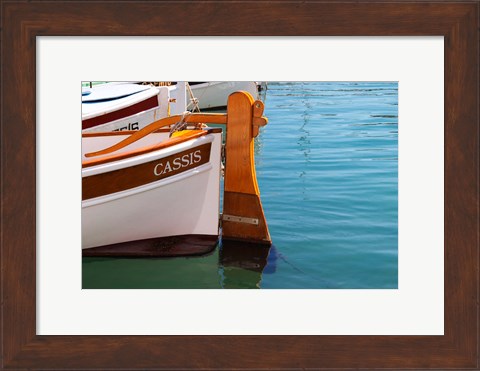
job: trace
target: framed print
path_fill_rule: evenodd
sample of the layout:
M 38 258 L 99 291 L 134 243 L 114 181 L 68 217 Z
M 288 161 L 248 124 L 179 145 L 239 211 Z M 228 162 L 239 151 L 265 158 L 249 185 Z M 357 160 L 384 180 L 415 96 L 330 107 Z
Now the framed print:
M 115 38 L 60 38 L 38 37 L 37 42 L 37 92 L 40 110 L 37 119 L 38 218 L 37 257 L 37 335 L 173 335 L 186 333 L 194 335 L 443 335 L 443 284 L 443 220 L 443 37 L 416 38 L 228 37 L 189 38 L 183 37 Z M 272 248 L 241 246 L 235 251 L 223 239 L 220 251 L 196 257 L 165 259 L 146 258 L 84 257 L 79 271 L 80 238 L 78 224 L 78 168 L 70 166 L 78 158 L 78 126 L 63 123 L 78 121 L 78 82 L 84 76 L 102 75 L 112 79 L 138 80 L 140 71 L 154 70 L 152 78 L 163 80 L 154 58 L 136 63 L 137 55 L 148 55 L 153 50 L 168 50 L 175 55 L 185 49 L 208 55 L 220 48 L 225 55 L 238 55 L 220 75 L 224 61 L 197 61 L 189 79 L 199 72 L 210 81 L 247 80 L 248 69 L 242 66 L 256 50 L 269 50 L 262 57 L 262 64 L 255 66 L 255 76 L 268 80 L 264 111 L 269 121 L 255 140 L 257 177 L 273 244 Z M 302 69 L 286 70 L 284 49 L 294 50 L 305 58 Z M 91 94 L 113 88 L 140 88 L 133 83 L 92 84 Z M 168 67 L 168 73 L 180 77 L 191 62 L 187 59 Z M 123 321 L 139 307 L 143 308 L 141 321 Z M 59 161 L 63 162 L 62 182 L 53 184 L 48 180 L 56 178 Z M 137 67 L 128 72 L 113 62 L 120 60 Z M 192 300 L 202 321 L 188 315 Z M 77 308 L 94 308 L 94 315 L 78 315 Z M 348 202 L 337 203 L 340 193 L 349 195 Z M 291 133 L 290 140 L 283 140 L 286 126 Z M 59 231 L 57 227 L 66 217 L 70 221 Z M 243 288 L 231 293 L 217 288 Z M 259 316 L 255 308 L 261 308 L 269 317 Z M 289 301 L 305 315 L 297 316 Z M 296 166 L 278 166 L 288 159 Z M 48 133 L 62 132 L 61 141 Z M 151 202 L 162 210 L 173 207 Z M 95 58 L 86 61 L 82 56 L 94 54 Z M 55 160 L 55 153 L 63 153 L 62 160 Z M 125 54 L 126 49 L 134 49 L 137 54 Z M 296 201 L 286 209 L 285 200 Z M 397 118 L 402 118 L 397 136 Z M 181 322 L 170 320 L 180 314 Z M 62 85 L 62 97 L 55 92 Z M 431 154 L 425 167 L 425 153 Z M 266 293 L 245 289 L 255 287 Z M 359 51 L 368 57 L 359 60 Z M 172 264 L 181 274 L 172 273 Z M 263 174 L 270 175 L 270 185 Z
M 479 2 L 475 1 L 457 2 L 276 2 L 68 2 L 31 2 L 7 1 L 2 3 L 1 110 L 1 195 L 2 369 L 94 369 L 115 368 L 138 369 L 356 369 L 361 368 L 478 369 L 479 128 L 478 91 Z M 400 126 L 399 148 L 424 149 L 399 165 L 399 198 L 414 200 L 409 225 L 417 224 L 407 240 L 403 236 L 401 219 L 406 209 L 399 203 L 399 261 L 412 263 L 399 265 L 399 279 L 384 290 L 361 290 L 340 294 L 326 285 L 319 290 L 212 290 L 136 290 L 81 289 L 80 275 L 79 238 L 80 213 L 62 213 L 68 205 L 79 205 L 80 185 L 68 185 L 68 174 L 79 173 L 80 165 L 75 162 L 78 131 L 70 121 L 78 120 L 80 83 L 86 80 L 115 81 L 123 68 L 126 81 L 147 81 L 150 71 L 168 66 L 170 75 L 157 71 L 155 77 L 192 80 L 211 57 L 213 66 L 230 66 L 235 73 L 219 76 L 244 81 L 248 74 L 271 81 L 281 81 L 282 71 L 266 74 L 275 64 L 293 66 L 286 80 L 363 81 L 391 81 L 388 90 L 398 92 L 399 120 L 417 122 L 417 127 Z M 414 290 L 407 305 L 399 308 L 397 299 L 408 288 Z M 320 328 L 312 320 L 316 315 L 333 326 Z M 403 109 L 412 103 L 426 112 L 409 113 Z M 419 318 L 423 328 L 414 332 L 412 319 Z M 55 91 L 61 86 L 65 94 L 55 99 Z M 382 116 L 385 125 L 395 114 Z M 140 58 L 146 68 L 135 69 Z M 342 66 L 329 71 L 329 63 Z M 285 56 L 278 45 L 287 45 Z M 334 326 L 343 322 L 344 330 Z M 50 190 L 53 196 L 43 197 Z

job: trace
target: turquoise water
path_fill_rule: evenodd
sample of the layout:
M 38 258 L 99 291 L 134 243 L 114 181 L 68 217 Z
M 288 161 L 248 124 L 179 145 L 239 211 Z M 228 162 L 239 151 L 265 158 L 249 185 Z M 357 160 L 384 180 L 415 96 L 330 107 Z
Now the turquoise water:
M 196 258 L 144 259 L 83 258 L 83 288 L 276 288 L 291 289 L 312 288 L 316 289 L 397 288 L 398 284 L 398 84 L 386 82 L 351 83 L 311 82 L 286 82 L 282 83 L 269 83 L 265 98 L 265 114 L 269 119 L 269 124 L 261 130 L 255 145 L 257 175 L 264 209 L 273 243 L 270 249 L 226 245 L 220 246 L 210 255 Z

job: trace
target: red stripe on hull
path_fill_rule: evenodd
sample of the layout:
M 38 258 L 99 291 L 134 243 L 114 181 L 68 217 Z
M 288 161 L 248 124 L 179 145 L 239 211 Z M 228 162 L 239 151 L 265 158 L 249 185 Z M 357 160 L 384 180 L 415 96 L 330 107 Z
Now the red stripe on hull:
M 82 130 L 90 128 L 133 115 L 143 111 L 148 110 L 154 108 L 158 106 L 158 100 L 157 96 L 154 96 L 131 106 L 102 115 L 88 119 L 82 121 Z

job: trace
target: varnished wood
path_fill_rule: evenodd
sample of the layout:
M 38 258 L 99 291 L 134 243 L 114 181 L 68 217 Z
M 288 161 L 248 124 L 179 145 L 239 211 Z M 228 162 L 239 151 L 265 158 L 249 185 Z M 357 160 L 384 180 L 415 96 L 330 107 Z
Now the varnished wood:
M 86 154 L 85 157 L 91 157 L 108 154 L 119 150 L 141 139 L 149 134 L 157 131 L 162 128 L 172 125 L 183 120 L 185 123 L 204 123 L 225 124 L 227 120 L 226 114 L 213 114 L 193 113 L 183 117 L 181 115 L 177 115 L 166 117 L 154 122 L 135 132 L 130 136 L 122 141 L 110 147 L 103 150 Z
M 154 151 L 171 147 L 178 144 L 206 135 L 209 132 L 201 130 L 192 130 L 186 135 L 170 138 L 157 144 L 143 147 L 137 149 L 116 154 L 112 154 L 98 158 L 93 158 L 94 156 L 98 156 L 105 153 L 110 153 L 116 150 L 101 151 L 89 153 L 91 158 L 82 162 L 82 168 L 84 168 L 102 164 L 140 155 Z M 134 135 L 133 133 L 130 137 L 126 138 L 127 139 Z M 120 149 L 124 147 L 123 144 Z
M 105 1 L 58 1 L 54 2 L 26 1 L 4 1 L 0 4 L 2 21 L 1 88 L 1 298 L 1 369 L 277 369 L 439 369 L 478 369 L 478 294 L 479 210 L 478 178 L 479 172 L 478 54 L 479 5 L 477 1 L 397 1 L 345 1 L 339 2 L 305 1 L 272 2 L 160 1 L 117 2 Z M 169 35 L 226 36 L 230 35 L 369 36 L 445 36 L 445 47 L 445 336 L 37 336 L 35 332 L 36 304 L 36 86 L 35 43 L 38 36 L 148 36 Z M 256 56 L 251 63 L 261 63 L 261 57 Z
M 96 137 L 122 135 L 129 135 L 133 134 L 139 130 L 122 130 L 124 131 L 102 132 L 92 132 L 82 133 L 82 137 Z M 221 133 L 223 129 L 216 127 L 209 127 L 202 129 L 210 133 Z M 161 132 L 166 133 L 170 132 L 170 128 L 161 128 L 157 130 L 156 129 L 155 133 L 159 133 Z
M 264 109 L 264 103 L 261 101 L 256 101 L 253 106 L 253 134 L 252 132 L 253 137 L 257 137 L 259 133 L 259 127 L 264 126 L 268 123 L 268 119 L 262 116 Z
M 259 196 L 255 194 L 250 194 L 225 191 L 224 196 L 224 207 L 223 205 L 224 214 L 239 216 L 249 218 L 258 219 L 259 223 L 256 225 L 245 223 L 222 220 L 222 240 L 243 241 L 263 245 L 270 246 L 271 240 L 267 224 Z
M 261 119 L 263 112 L 263 103 L 254 101 L 250 94 L 242 92 L 236 92 L 229 96 L 227 104 L 227 117 L 228 115 L 225 149 L 225 169 L 223 214 L 237 217 L 254 218 L 260 221 L 258 225 L 254 225 L 237 221 L 222 221 L 222 239 L 229 240 L 241 240 L 269 245 L 271 241 L 260 198 L 260 194 L 256 177 L 254 157 L 254 139 L 255 133 L 254 118 Z M 261 121 L 266 123 L 266 118 Z
M 249 194 L 259 194 L 254 166 L 253 159 L 253 146 L 254 144 L 252 132 L 253 129 L 252 124 L 253 111 L 252 110 L 253 98 L 249 95 L 240 92 L 236 92 L 229 96 L 227 107 L 228 122 L 227 127 L 225 149 L 226 154 L 225 167 L 225 183 L 224 187 L 225 191 L 241 192 Z

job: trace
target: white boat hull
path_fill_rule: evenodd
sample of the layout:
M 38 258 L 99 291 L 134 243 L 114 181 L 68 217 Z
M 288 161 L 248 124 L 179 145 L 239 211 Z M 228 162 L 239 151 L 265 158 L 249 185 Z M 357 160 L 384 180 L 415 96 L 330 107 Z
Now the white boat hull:
M 132 188 L 87 199 L 82 201 L 82 249 L 86 249 L 126 242 L 173 236 L 197 235 L 218 236 L 219 223 L 218 219 L 219 211 L 221 132 L 203 136 L 181 144 L 143 155 L 97 166 L 83 168 L 82 179 L 108 172 L 118 172 L 129 167 L 149 163 L 160 164 L 163 158 L 191 152 L 190 159 L 199 154 L 195 151 L 200 147 L 211 144 L 210 157 L 206 162 L 162 179 Z M 149 169 L 161 173 L 165 163 Z M 85 152 L 92 150 L 92 143 L 85 144 Z M 181 163 L 180 160 L 171 163 L 173 167 Z M 142 142 L 135 145 L 141 146 Z M 103 141 L 97 138 L 97 142 Z

